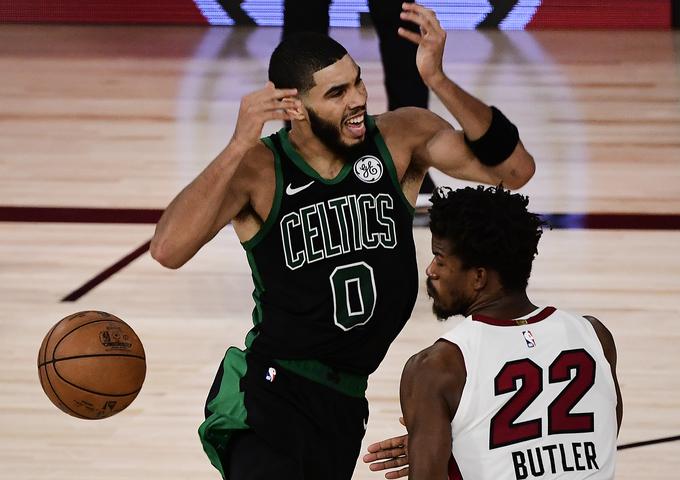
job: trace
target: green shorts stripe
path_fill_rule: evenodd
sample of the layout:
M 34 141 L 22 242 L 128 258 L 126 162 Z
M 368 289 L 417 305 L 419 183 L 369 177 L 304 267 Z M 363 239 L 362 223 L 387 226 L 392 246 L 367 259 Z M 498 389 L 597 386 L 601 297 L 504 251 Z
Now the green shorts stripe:
M 292 372 L 317 383 L 324 385 L 346 395 L 357 398 L 364 398 L 367 389 L 368 377 L 363 375 L 356 375 L 338 371 L 316 360 L 285 360 L 277 359 L 276 363 Z
M 204 450 L 213 466 L 219 470 L 223 478 L 226 478 L 224 469 L 220 459 L 220 452 L 224 451 L 229 440 L 237 431 L 249 428 L 246 422 L 247 414 L 244 402 L 244 393 L 240 389 L 240 381 L 245 376 L 247 368 L 246 361 L 246 353 L 234 347 L 227 349 L 222 365 L 223 374 L 217 394 L 207 405 L 207 409 L 210 414 L 200 426 L 198 432 Z

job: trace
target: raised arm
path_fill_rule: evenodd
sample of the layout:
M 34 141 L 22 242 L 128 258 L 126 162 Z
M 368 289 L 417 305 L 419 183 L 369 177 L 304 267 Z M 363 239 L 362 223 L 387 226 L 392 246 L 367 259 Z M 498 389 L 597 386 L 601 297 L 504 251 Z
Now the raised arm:
M 176 196 L 166 209 L 157 225 L 150 249 L 152 257 L 164 266 L 170 268 L 178 268 L 191 259 L 200 248 L 208 242 L 230 221 L 250 206 L 251 186 L 245 177 L 239 174 L 242 162 L 254 160 L 264 149 L 259 140 L 264 123 L 270 120 L 290 120 L 291 111 L 300 107 L 299 100 L 288 98 L 297 94 L 295 89 L 276 89 L 270 81 L 265 87 L 244 97 L 241 102 L 235 131 L 227 147 L 186 187 Z
M 496 185 L 502 182 L 508 188 L 520 188 L 534 175 L 535 167 L 533 157 L 526 151 L 519 138 L 516 127 L 497 109 L 490 107 L 467 92 L 446 76 L 442 64 L 446 33 L 442 28 L 434 12 L 417 4 L 404 3 L 401 18 L 419 25 L 420 33 L 415 33 L 400 27 L 399 35 L 419 45 L 416 60 L 418 68 L 423 80 L 460 124 L 463 131 L 457 131 L 449 124 L 433 114 L 422 120 L 429 123 L 429 128 L 421 147 L 415 152 L 414 161 L 419 162 L 421 168 L 434 167 L 453 177 Z

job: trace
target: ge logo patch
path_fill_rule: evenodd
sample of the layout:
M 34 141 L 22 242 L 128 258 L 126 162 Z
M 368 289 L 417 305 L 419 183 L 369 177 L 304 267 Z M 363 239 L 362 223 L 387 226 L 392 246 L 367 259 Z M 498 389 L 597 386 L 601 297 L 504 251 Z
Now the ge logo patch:
M 357 160 L 354 165 L 354 173 L 360 180 L 366 183 L 375 183 L 382 177 L 383 171 L 382 163 L 375 157 L 370 155 L 366 155 Z

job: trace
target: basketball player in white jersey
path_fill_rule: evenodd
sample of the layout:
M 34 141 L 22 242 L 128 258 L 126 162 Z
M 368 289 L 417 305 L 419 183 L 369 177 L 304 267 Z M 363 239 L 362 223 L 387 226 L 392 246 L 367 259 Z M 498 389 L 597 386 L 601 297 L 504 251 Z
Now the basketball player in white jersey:
M 371 445 L 364 460 L 373 471 L 401 468 L 387 472 L 386 478 L 441 479 L 517 480 L 526 479 L 614 479 L 616 441 L 623 413 L 622 400 L 616 376 L 616 348 L 611 334 L 600 321 L 559 310 L 551 306 L 536 306 L 527 298 L 526 289 L 543 224 L 538 216 L 527 211 L 528 198 L 497 188 L 467 188 L 454 191 L 439 189 L 433 197 L 430 218 L 434 259 L 427 269 L 427 289 L 438 319 L 464 314 L 465 320 L 428 348 L 413 356 L 406 365 L 401 378 L 400 399 L 408 434 Z

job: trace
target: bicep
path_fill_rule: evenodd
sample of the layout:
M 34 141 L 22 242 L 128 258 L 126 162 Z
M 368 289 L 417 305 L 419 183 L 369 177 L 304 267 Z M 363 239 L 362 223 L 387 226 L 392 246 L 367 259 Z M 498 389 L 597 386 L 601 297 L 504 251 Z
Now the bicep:
M 211 239 L 232 220 L 240 239 L 243 234 L 249 236 L 250 230 L 259 228 L 261 222 L 257 212 L 268 210 L 271 206 L 275 192 L 273 187 L 276 183 L 273 155 L 269 149 L 263 145 L 259 145 L 248 153 L 235 172 L 232 180 L 223 193 L 223 197 L 214 223 L 211 229 Z
M 512 154 L 501 163 L 495 166 L 489 166 L 480 162 L 466 144 L 463 132 L 452 127 L 446 123 L 437 129 L 417 153 L 421 161 L 428 167 L 433 167 L 452 177 L 464 180 L 496 185 L 502 183 L 508 188 L 519 188 L 533 175 L 535 168 L 533 157 L 526 150 L 520 140 Z
M 501 182 L 502 177 L 498 175 L 495 168 L 488 167 L 480 163 L 465 143 L 463 132 L 450 128 L 443 128 L 434 134 L 420 151 L 419 157 L 426 166 L 435 168 L 452 177 L 458 179 L 496 185 Z
M 224 192 L 224 196 L 214 223 L 211 229 L 209 238 L 206 240 L 209 241 L 223 228 L 234 219 L 240 215 L 248 207 L 250 200 L 250 196 L 246 188 L 237 181 Z

